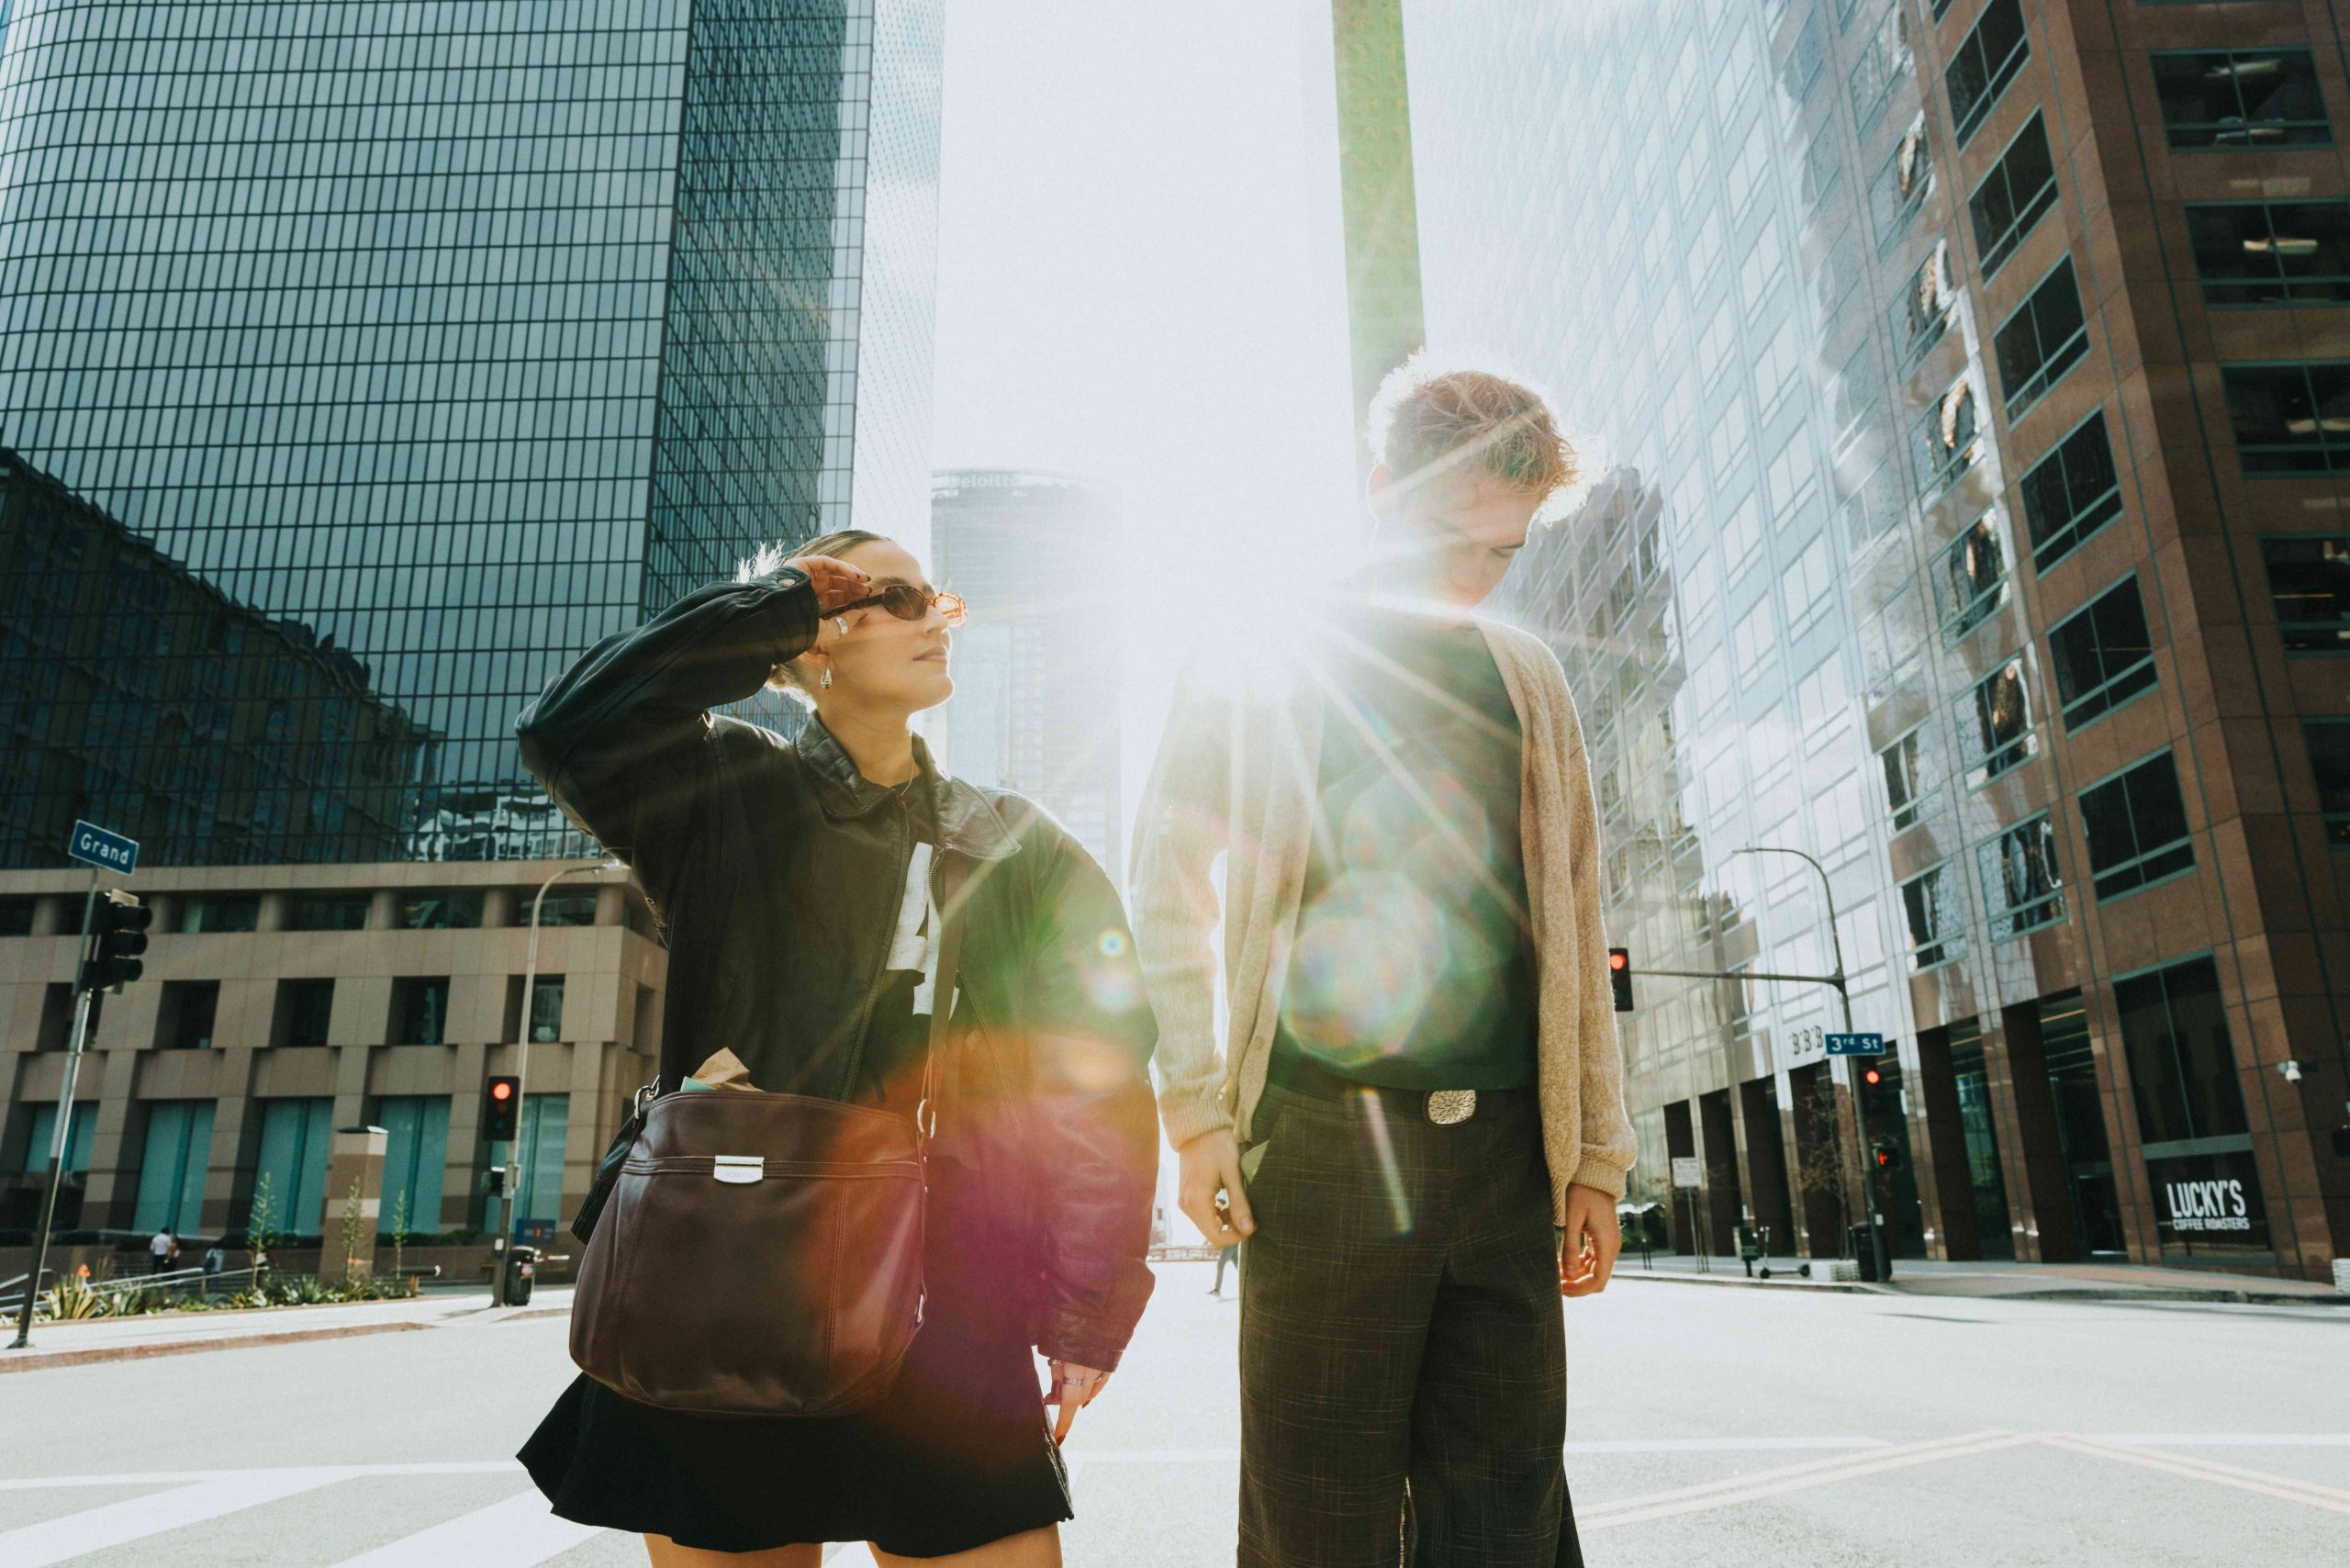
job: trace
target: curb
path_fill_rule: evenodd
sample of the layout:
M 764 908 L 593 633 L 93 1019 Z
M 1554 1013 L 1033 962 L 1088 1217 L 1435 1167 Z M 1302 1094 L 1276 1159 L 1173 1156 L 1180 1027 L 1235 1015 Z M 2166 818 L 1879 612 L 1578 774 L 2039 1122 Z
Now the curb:
M 1917 1290 L 1870 1282 L 1788 1280 L 1785 1283 L 1737 1274 L 1711 1275 L 1627 1271 L 1619 1266 L 1610 1283 L 1630 1278 L 1705 1286 L 1779 1289 L 1874 1295 L 1888 1299 L 1996 1302 L 2013 1301 L 2289 1305 L 2350 1309 L 2350 1295 L 2333 1297 L 2235 1289 L 2052 1287 L 1987 1294 Z
M 395 1322 L 356 1325 L 189 1340 L 169 1340 L 123 1346 L 44 1352 L 37 1350 L 13 1354 L 0 1350 L 0 1374 L 128 1360 L 146 1359 L 189 1353 L 297 1343 L 391 1332 L 428 1329 L 433 1325 L 405 1319 Z

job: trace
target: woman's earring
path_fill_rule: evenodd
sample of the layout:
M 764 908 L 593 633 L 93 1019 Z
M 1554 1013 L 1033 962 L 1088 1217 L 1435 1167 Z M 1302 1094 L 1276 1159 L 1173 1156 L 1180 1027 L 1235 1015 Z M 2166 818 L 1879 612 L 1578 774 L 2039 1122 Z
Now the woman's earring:
M 845 637 L 847 632 L 845 616 L 835 618 L 835 623 L 838 634 Z
M 824 689 L 830 689 L 833 684 L 833 672 L 828 667 L 820 673 L 820 687 Z

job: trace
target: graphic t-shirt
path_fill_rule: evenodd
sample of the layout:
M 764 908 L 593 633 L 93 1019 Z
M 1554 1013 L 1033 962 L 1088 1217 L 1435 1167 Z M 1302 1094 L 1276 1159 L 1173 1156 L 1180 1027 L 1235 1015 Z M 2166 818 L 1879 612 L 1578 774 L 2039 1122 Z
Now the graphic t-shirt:
M 936 830 L 918 779 L 901 790 L 900 807 L 906 811 L 914 839 L 905 869 L 896 919 L 879 989 L 867 1027 L 866 1044 L 859 1073 L 859 1099 L 910 1114 L 921 1100 L 921 1080 L 928 1048 L 939 947 L 939 918 L 932 896 Z

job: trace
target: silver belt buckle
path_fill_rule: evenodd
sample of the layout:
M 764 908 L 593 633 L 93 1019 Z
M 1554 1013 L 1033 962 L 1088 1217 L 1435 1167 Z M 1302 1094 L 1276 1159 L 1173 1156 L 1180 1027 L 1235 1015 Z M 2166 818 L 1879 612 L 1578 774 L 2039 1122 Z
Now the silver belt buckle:
M 1426 1114 L 1433 1125 L 1449 1126 L 1466 1122 L 1474 1116 L 1478 1101 L 1477 1092 L 1473 1090 L 1443 1090 L 1428 1092 L 1426 1103 Z

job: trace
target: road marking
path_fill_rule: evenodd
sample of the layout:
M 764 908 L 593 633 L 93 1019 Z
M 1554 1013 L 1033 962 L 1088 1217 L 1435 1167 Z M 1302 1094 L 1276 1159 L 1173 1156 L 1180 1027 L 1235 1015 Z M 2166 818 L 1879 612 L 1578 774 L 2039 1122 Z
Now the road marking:
M 2087 1440 L 2139 1447 L 2350 1447 L 2350 1433 L 2234 1434 L 2071 1434 Z
M 0 1479 L 0 1492 L 80 1487 L 134 1485 L 170 1485 L 249 1477 L 322 1475 L 332 1481 L 375 1476 L 522 1473 L 518 1462 L 511 1460 L 479 1462 L 429 1462 L 311 1467 L 267 1467 L 252 1469 L 164 1471 Z
M 449 1563 L 499 1563 L 517 1568 L 543 1562 L 579 1543 L 608 1533 L 599 1528 L 580 1525 L 551 1514 L 544 1497 L 534 1489 L 427 1529 L 343 1562 L 338 1568 L 441 1568 Z
M 2135 1451 L 2121 1445 L 2086 1439 L 2075 1434 L 2051 1434 L 2043 1439 L 2048 1445 L 2098 1457 L 2108 1458 L 2350 1516 L 2350 1492 L 2205 1460 Z
M 1732 1506 L 1903 1468 L 2034 1443 L 2038 1436 L 1995 1429 L 1733 1477 L 1713 1483 L 1631 1497 L 1576 1511 L 1579 1529 L 1603 1529 Z
M 0 1561 L 14 1568 L 38 1568 L 196 1523 L 263 1505 L 343 1479 L 340 1471 L 283 1469 L 260 1472 L 234 1473 L 72 1514 L 0 1534 Z
M 1568 1454 L 1625 1453 L 1628 1454 L 1724 1451 L 1759 1451 L 1845 1450 L 1884 1450 L 1893 1446 L 1884 1439 L 1855 1436 L 1827 1436 L 1812 1438 L 1700 1438 L 1675 1439 L 1641 1439 L 1569 1441 L 1563 1447 Z

